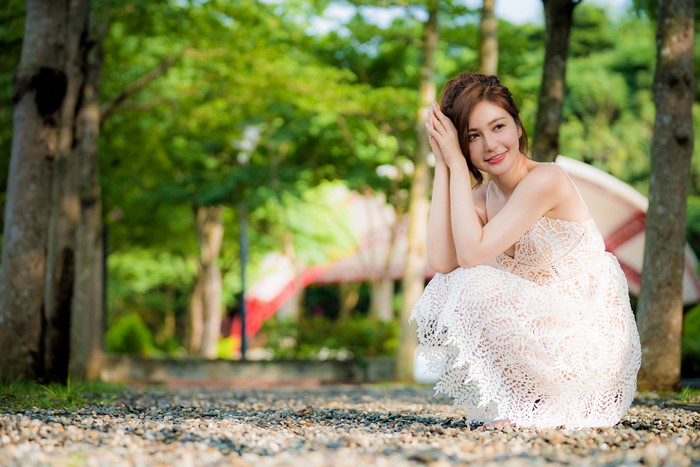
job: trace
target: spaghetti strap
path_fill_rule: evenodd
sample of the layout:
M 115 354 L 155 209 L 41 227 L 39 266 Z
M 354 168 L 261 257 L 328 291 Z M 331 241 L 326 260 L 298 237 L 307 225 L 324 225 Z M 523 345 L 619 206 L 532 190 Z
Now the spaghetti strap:
M 594 222 L 562 221 L 544 216 L 518 239 L 513 258 L 504 253 L 496 257 L 495 264 L 458 268 L 447 274 L 436 273 L 412 311 L 411 320 L 417 321 L 418 353 L 428 361 L 428 368 L 440 376 L 434 390 L 452 398 L 456 406 L 467 407 L 467 422 L 490 422 L 506 418 L 517 426 L 582 428 L 615 426 L 627 411 L 635 395 L 637 376 L 641 361 L 641 349 L 635 319 L 630 306 L 627 283 L 618 261 L 606 251 L 604 241 Z
M 486 210 L 488 210 L 488 206 L 489 196 L 492 180 L 488 182 L 486 190 L 486 196 L 485 200 Z
M 573 180 L 569 174 L 563 167 L 559 166 L 563 172 L 564 172 L 576 191 L 578 195 L 580 200 L 582 201 L 584 205 L 586 205 L 585 201 L 578 188 L 576 184 Z

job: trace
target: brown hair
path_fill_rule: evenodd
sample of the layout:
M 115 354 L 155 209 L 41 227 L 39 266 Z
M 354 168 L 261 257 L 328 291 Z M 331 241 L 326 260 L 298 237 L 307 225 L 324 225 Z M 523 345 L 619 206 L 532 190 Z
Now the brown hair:
M 451 119 L 457 130 L 461 149 L 467 163 L 469 171 L 473 176 L 478 187 L 483 181 L 483 175 L 471 162 L 469 151 L 469 138 L 468 131 L 469 119 L 473 110 L 477 104 L 483 101 L 488 101 L 506 110 L 514 120 L 516 124 L 522 131 L 519 141 L 519 151 L 526 155 L 528 148 L 528 138 L 519 116 L 519 110 L 510 91 L 500 83 L 497 77 L 493 75 L 488 76 L 481 74 L 468 72 L 464 72 L 451 79 L 444 85 L 440 97 L 440 107 L 442 112 Z

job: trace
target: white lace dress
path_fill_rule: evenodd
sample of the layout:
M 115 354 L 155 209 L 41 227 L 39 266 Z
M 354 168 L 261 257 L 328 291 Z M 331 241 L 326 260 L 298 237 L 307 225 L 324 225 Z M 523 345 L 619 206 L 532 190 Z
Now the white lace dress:
M 636 388 L 636 377 L 641 361 L 639 337 L 630 305 L 626 280 L 615 257 L 605 251 L 603 239 L 592 219 L 582 222 L 564 221 L 543 217 L 516 242 L 514 258 L 502 253 L 496 258 L 497 268 L 486 265 L 459 269 L 447 274 L 436 274 L 413 310 L 411 318 L 418 324 L 419 351 L 427 360 L 430 369 L 442 375 L 434 389 L 453 398 L 455 405 L 467 407 L 470 421 L 488 421 L 507 418 L 518 426 L 581 428 L 611 426 L 619 421 L 631 404 Z

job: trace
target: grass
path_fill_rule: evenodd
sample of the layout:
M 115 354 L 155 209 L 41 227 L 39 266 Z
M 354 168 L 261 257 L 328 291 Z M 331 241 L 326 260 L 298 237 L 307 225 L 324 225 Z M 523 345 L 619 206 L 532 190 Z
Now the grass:
M 680 395 L 680 403 L 700 403 L 700 389 L 694 389 L 687 386 L 682 388 Z
M 6 382 L 0 383 L 0 411 L 18 411 L 36 408 L 42 409 L 55 408 L 64 408 L 68 409 L 80 407 L 89 403 L 106 402 L 112 402 L 117 395 L 125 386 L 100 382 L 87 382 L 73 383 L 69 379 L 65 385 L 57 383 L 43 384 L 32 382 Z

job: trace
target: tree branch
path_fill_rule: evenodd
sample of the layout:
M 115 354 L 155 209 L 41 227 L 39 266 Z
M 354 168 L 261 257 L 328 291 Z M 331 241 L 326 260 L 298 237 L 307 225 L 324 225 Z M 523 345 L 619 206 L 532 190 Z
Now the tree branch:
M 103 125 L 106 120 L 130 97 L 134 95 L 153 81 L 166 73 L 187 51 L 166 59 L 156 68 L 147 73 L 137 80 L 124 90 L 112 101 L 102 105 L 100 115 L 100 125 Z

